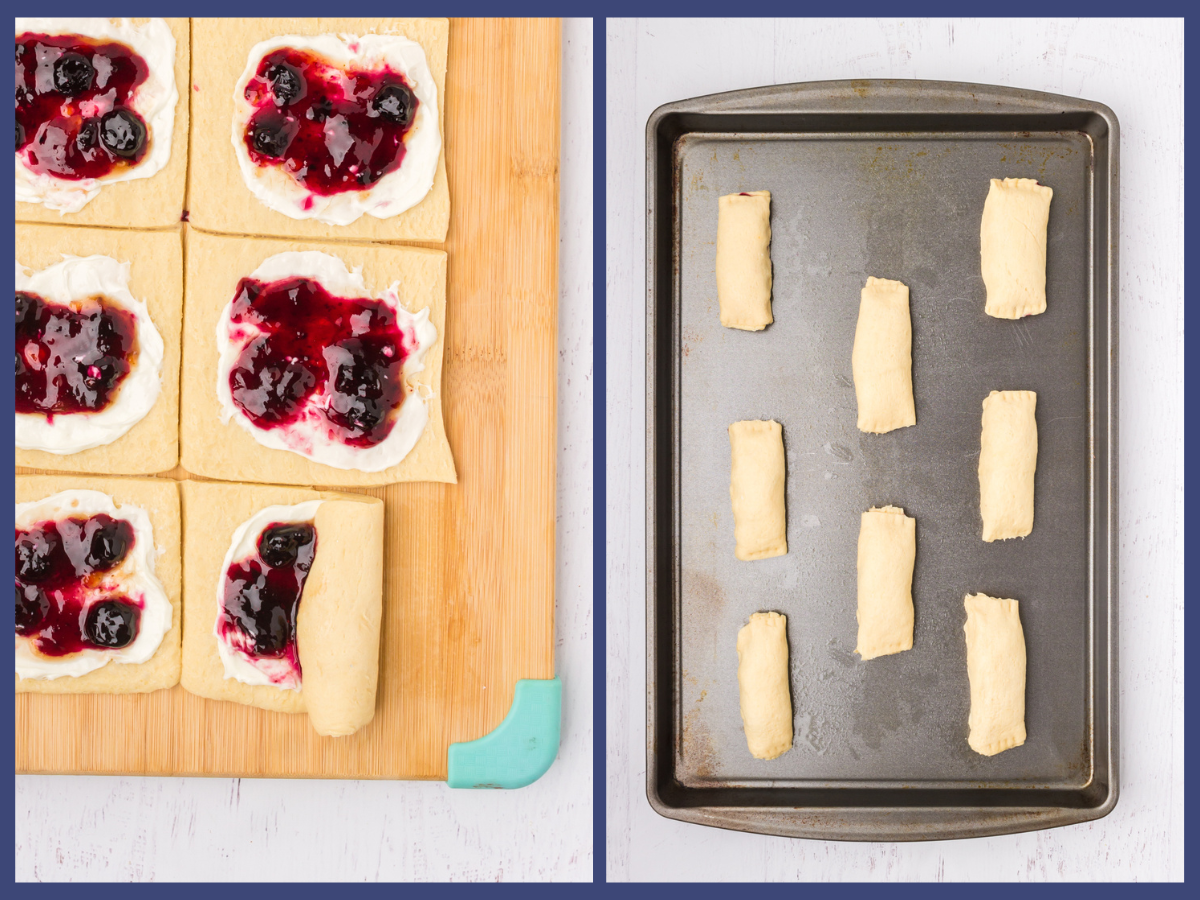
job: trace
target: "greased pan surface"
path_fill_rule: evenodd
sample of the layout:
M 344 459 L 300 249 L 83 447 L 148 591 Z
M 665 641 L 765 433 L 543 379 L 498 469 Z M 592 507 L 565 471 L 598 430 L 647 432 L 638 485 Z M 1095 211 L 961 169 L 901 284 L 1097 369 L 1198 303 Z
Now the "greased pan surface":
M 648 794 L 663 815 L 748 830 L 816 837 L 890 840 L 969 836 L 1065 824 L 1105 815 L 1116 801 L 1116 354 L 1117 120 L 1106 107 L 1069 98 L 972 85 L 867 81 L 792 85 L 719 95 L 662 107 L 648 123 Z M 969 750 L 963 595 L 974 591 L 1018 599 L 1027 644 L 1026 745 L 987 759 Z M 979 224 L 991 177 L 1032 177 L 1055 190 L 1049 221 L 1046 313 L 1014 322 L 986 317 L 979 259 Z M 859 433 L 850 361 L 861 289 L 868 275 L 901 280 L 910 287 L 916 426 L 881 435 Z M 917 517 L 914 649 L 863 663 L 856 655 L 856 543 L 861 511 L 890 503 Z M 1024 540 L 982 543 L 977 478 L 982 401 L 991 390 L 1036 390 L 1039 444 L 1034 531 Z M 717 198 L 724 193 L 770 189 L 774 324 L 757 334 L 720 327 L 714 274 Z M 728 424 L 758 417 L 782 422 L 787 462 L 787 556 L 751 563 L 734 559 Z M 738 707 L 736 632 L 759 609 L 787 614 L 795 736 L 794 750 L 771 762 L 748 754 Z

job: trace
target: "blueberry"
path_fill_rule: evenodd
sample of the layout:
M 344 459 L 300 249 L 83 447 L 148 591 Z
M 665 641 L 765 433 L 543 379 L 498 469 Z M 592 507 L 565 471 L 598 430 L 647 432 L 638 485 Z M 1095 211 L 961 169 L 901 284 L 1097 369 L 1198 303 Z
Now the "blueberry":
M 275 158 L 283 156 L 298 130 L 296 122 L 280 115 L 257 117 L 251 124 L 252 144 L 256 151 L 264 156 Z
M 333 113 L 333 102 L 327 97 L 322 96 L 312 103 L 306 112 L 306 116 L 311 120 L 317 122 L 324 122 Z
M 95 147 L 99 139 L 99 122 L 95 119 L 89 119 L 82 122 L 79 133 L 76 138 L 76 146 L 81 152 L 85 152 Z
M 316 384 L 316 379 L 312 372 L 301 364 L 284 360 L 264 360 L 262 367 L 257 372 L 241 367 L 234 369 L 231 375 L 231 394 L 237 404 L 252 415 L 267 421 L 287 421 L 293 415 Z
M 25 144 L 25 129 L 18 120 L 16 123 L 16 144 L 15 149 L 18 150 Z
M 145 143 L 146 133 L 145 125 L 137 115 L 125 109 L 116 109 L 104 116 L 100 126 L 100 137 L 105 147 L 114 155 L 124 158 L 133 158 L 141 151 Z
M 35 584 L 46 579 L 53 573 L 55 556 L 61 553 L 61 539 L 56 531 L 47 532 L 38 529 L 21 534 L 16 541 L 16 575 L 23 584 Z
M 50 613 L 50 602 L 46 594 L 37 585 L 27 585 L 15 584 L 15 630 L 17 634 L 25 634 L 36 633 L 40 629 Z
M 36 322 L 41 304 L 34 295 L 21 292 L 15 292 L 15 321 L 17 329 L 36 324 Z
M 310 545 L 316 536 L 312 526 L 305 524 L 279 524 L 266 529 L 259 538 L 258 547 L 259 555 L 271 568 L 279 568 L 296 564 L 301 548 Z
M 227 618 L 254 641 L 255 653 L 262 656 L 280 656 L 295 634 L 292 619 L 287 612 L 294 607 L 296 598 L 274 591 L 267 577 L 254 564 L 252 568 L 243 567 L 229 580 L 224 605 Z
M 305 81 L 299 70 L 289 64 L 280 62 L 273 65 L 267 70 L 266 76 L 271 84 L 275 105 L 279 107 L 288 105 L 303 97 L 306 91 Z
M 129 645 L 135 639 L 138 622 L 140 616 L 137 608 L 115 600 L 105 600 L 94 605 L 88 610 L 85 621 L 85 633 L 90 642 L 97 646 L 118 649 Z
M 93 67 L 86 57 L 76 52 L 65 52 L 55 62 L 53 68 L 53 78 L 55 89 L 67 96 L 75 96 L 83 93 L 91 87 L 94 75 Z
M 380 398 L 383 393 L 382 377 L 378 369 L 360 357 L 356 357 L 348 364 L 343 362 L 339 365 L 334 381 L 334 389 L 337 393 L 366 398 Z
M 391 83 L 383 86 L 372 100 L 372 106 L 379 115 L 403 127 L 408 125 L 412 120 L 415 109 L 415 98 L 406 85 Z
M 98 515 L 88 520 L 83 530 L 83 540 L 88 549 L 84 559 L 85 565 L 93 572 L 101 572 L 110 570 L 118 565 L 126 556 L 134 540 L 132 525 L 127 520 Z

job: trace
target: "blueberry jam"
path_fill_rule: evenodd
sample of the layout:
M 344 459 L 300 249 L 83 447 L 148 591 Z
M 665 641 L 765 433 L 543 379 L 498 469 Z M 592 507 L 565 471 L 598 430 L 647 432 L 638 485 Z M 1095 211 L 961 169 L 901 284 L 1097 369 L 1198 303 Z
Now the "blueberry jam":
M 135 543 L 134 528 L 128 521 L 101 514 L 42 522 L 26 530 L 15 530 L 15 633 L 32 639 L 39 653 L 57 658 L 86 649 L 119 649 L 130 645 L 137 636 L 142 604 L 106 587 L 106 575 L 120 565 Z
M 386 174 L 399 168 L 405 156 L 405 137 L 414 123 L 419 102 L 404 76 L 389 69 L 369 70 L 339 68 L 308 52 L 283 47 L 263 57 L 243 93 L 255 110 L 245 127 L 244 140 L 251 160 L 261 166 L 280 166 L 310 192 L 324 196 L 368 188 Z
M 296 620 L 304 585 L 316 551 L 316 531 L 310 523 L 275 523 L 264 529 L 257 542 L 257 554 L 230 566 L 225 576 L 222 612 L 217 624 L 220 637 L 251 658 L 286 660 L 297 675 L 301 671 L 296 642 Z
M 36 294 L 18 291 L 15 295 L 15 389 L 17 413 L 37 413 L 51 416 L 62 413 L 98 412 L 110 404 L 136 361 L 136 320 L 133 313 L 110 304 L 101 297 L 93 297 L 67 306 L 48 302 Z
M 231 311 L 231 332 L 245 325 L 254 336 L 242 350 L 230 371 L 229 381 L 233 402 L 256 426 L 265 429 L 286 427 L 311 414 L 319 416 L 333 438 L 353 447 L 372 447 L 387 438 L 404 397 L 402 370 L 407 353 L 404 334 L 391 307 L 375 299 L 334 297 L 318 282 L 304 277 L 266 283 L 242 278 Z
M 103 177 L 120 168 L 136 165 L 148 152 L 147 125 L 130 106 L 133 95 L 150 74 L 146 61 L 123 44 L 89 39 L 76 35 L 23 34 L 16 37 L 16 151 L 30 171 L 70 180 Z

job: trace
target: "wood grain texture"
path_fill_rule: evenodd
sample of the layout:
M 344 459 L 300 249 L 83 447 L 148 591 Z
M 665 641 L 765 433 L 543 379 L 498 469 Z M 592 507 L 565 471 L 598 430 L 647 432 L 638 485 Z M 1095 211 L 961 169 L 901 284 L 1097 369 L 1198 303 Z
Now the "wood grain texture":
M 1183 635 L 1184 570 L 1183 283 L 1183 20 L 1025 19 L 862 19 L 610 19 L 607 24 L 607 296 L 608 318 L 607 718 L 607 870 L 610 881 L 1023 881 L 1182 880 L 1184 874 Z M 1111 106 L 1121 124 L 1120 422 L 1120 575 L 1121 797 L 1114 811 L 1103 819 L 1066 828 L 970 840 L 902 844 L 840 843 L 768 837 L 701 827 L 658 817 L 646 801 L 644 398 L 645 324 L 644 240 L 645 124 L 651 112 L 664 102 L 763 85 L 847 78 L 918 78 L 998 84 L 1088 98 Z
M 138 698 L 81 697 L 77 709 L 58 702 L 77 698 L 18 696 L 16 771 L 422 779 L 445 779 L 448 744 L 480 737 L 496 727 L 508 711 L 517 679 L 554 677 L 555 490 L 561 29 L 558 20 L 452 20 L 446 95 L 446 158 L 452 201 L 451 227 L 444 247 L 449 255 L 442 413 L 459 472 L 459 485 L 408 483 L 363 492 L 386 500 L 386 556 L 381 674 L 375 720 L 352 738 L 319 738 L 302 718 L 203 700 L 177 688 Z M 498 103 L 496 98 L 522 98 L 520 103 Z

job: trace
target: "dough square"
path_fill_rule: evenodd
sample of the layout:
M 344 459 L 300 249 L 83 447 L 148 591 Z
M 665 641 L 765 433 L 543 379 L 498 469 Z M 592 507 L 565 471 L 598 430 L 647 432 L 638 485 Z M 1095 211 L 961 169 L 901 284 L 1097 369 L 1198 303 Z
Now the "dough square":
M 989 756 L 1023 745 L 1027 737 L 1025 722 L 1025 696 L 1027 659 L 1018 601 L 979 593 L 964 597 L 966 646 L 970 701 L 968 745 L 978 754 Z
M 772 305 L 772 264 L 770 254 L 771 231 L 770 224 L 770 191 L 760 190 L 726 195 L 718 197 L 718 227 L 716 249 L 716 280 L 722 326 L 743 330 L 760 331 L 773 322 Z
M 444 242 L 449 224 L 450 200 L 445 160 L 446 76 L 449 29 L 449 19 L 385 18 L 194 18 L 195 56 L 190 93 L 194 104 L 192 140 L 194 162 L 190 171 L 189 221 L 199 228 L 225 233 L 351 240 Z M 259 42 L 281 34 L 316 35 L 328 33 L 361 35 L 367 33 L 400 34 L 421 44 L 438 89 L 439 121 L 444 143 L 432 189 L 418 205 L 388 220 L 365 215 L 347 226 L 329 225 L 313 219 L 297 220 L 265 207 L 245 186 L 231 141 L 234 87 L 247 64 L 249 52 Z
M 858 635 L 855 650 L 864 661 L 909 650 L 913 647 L 914 609 L 911 591 L 916 549 L 916 520 L 898 506 L 873 507 L 861 515 L 857 557 L 857 611 Z
M 183 214 L 188 163 L 190 97 L 189 80 L 191 71 L 189 18 L 165 18 L 176 41 L 175 80 L 179 98 L 176 108 L 170 157 L 166 165 L 154 176 L 104 186 L 95 197 L 77 213 L 61 213 L 39 204 L 16 202 L 16 221 L 132 228 L 151 228 L 177 226 Z M 134 24 L 145 24 L 146 18 L 132 18 Z
M 912 337 L 908 286 L 898 281 L 869 277 L 861 293 L 860 306 L 852 353 L 852 368 L 858 408 L 857 428 L 862 432 L 885 433 L 916 424 L 912 379 L 911 351 Z
M 1053 190 L 1032 179 L 992 178 L 981 221 L 981 272 L 986 288 L 985 312 L 989 316 L 1006 319 L 1015 319 L 1043 313 L 1046 308 L 1046 273 L 1048 220 Z
M 221 480 L 284 484 L 340 486 L 374 486 L 405 481 L 436 481 L 454 483 L 457 479 L 441 410 L 441 374 L 445 337 L 446 255 L 442 250 L 236 238 L 189 231 L 188 240 L 182 385 L 181 464 L 190 473 Z M 413 313 L 427 306 L 439 339 L 425 356 L 425 367 L 413 381 L 434 393 L 429 403 L 429 424 L 411 452 L 397 465 L 375 473 L 347 470 L 319 464 L 293 452 L 264 447 L 232 419 L 227 425 L 221 422 L 216 388 L 217 366 L 216 325 L 222 309 L 234 297 L 238 281 L 255 270 L 267 258 L 284 251 L 319 250 L 340 257 L 350 270 L 361 265 L 368 290 L 376 296 L 398 279 L 400 298 Z
M 172 687 L 180 681 L 182 620 L 181 589 L 181 526 L 178 482 L 166 479 L 86 478 L 58 475 L 18 475 L 15 479 L 15 503 L 40 500 L 65 490 L 96 490 L 111 496 L 117 508 L 130 503 L 145 510 L 150 518 L 157 552 L 155 571 L 172 605 L 171 626 L 151 660 L 138 664 L 112 662 L 80 677 L 66 676 L 50 680 L 15 678 L 17 693 L 144 693 Z
M 1024 390 L 1012 391 L 992 391 L 983 403 L 980 457 L 978 467 L 983 541 L 989 542 L 1027 536 L 1031 533 L 1034 523 L 1037 456 L 1036 392 Z
M 793 722 L 789 678 L 788 647 L 786 632 L 787 616 L 774 612 L 759 612 L 751 615 L 748 624 L 740 629 L 737 636 L 738 674 L 740 708 L 748 749 L 753 757 L 766 760 L 775 759 L 792 748 Z
M 781 424 L 775 421 L 746 420 L 733 423 L 728 428 L 731 446 L 731 473 L 730 492 L 734 519 L 735 555 L 738 560 L 751 561 L 785 555 L 787 551 L 786 528 L 786 463 Z
M 148 414 L 118 439 L 108 444 L 64 456 L 40 450 L 15 449 L 15 465 L 45 469 L 103 474 L 153 474 L 167 471 L 178 465 L 179 381 L 183 300 L 183 259 L 180 227 L 163 231 L 130 231 L 41 225 L 15 225 L 15 260 L 36 272 L 62 261 L 63 254 L 82 257 L 99 254 L 130 263 L 129 290 L 134 297 L 145 302 L 153 322 L 164 340 L 164 354 L 160 395 Z
M 365 495 L 319 492 L 302 488 L 239 484 L 218 484 L 187 481 L 181 484 L 183 510 L 187 525 L 183 555 L 186 576 L 181 684 L 186 691 L 205 698 L 236 702 L 275 712 L 306 713 L 305 692 L 264 685 L 250 685 L 225 677 L 213 628 L 217 614 L 216 589 L 222 574 L 221 567 L 236 528 L 266 506 L 291 505 L 318 499 L 382 507 L 382 501 Z M 334 534 L 318 533 L 318 556 L 353 554 Z M 372 560 L 372 575 L 382 586 L 382 552 Z M 305 585 L 305 600 L 311 588 L 312 575 Z

